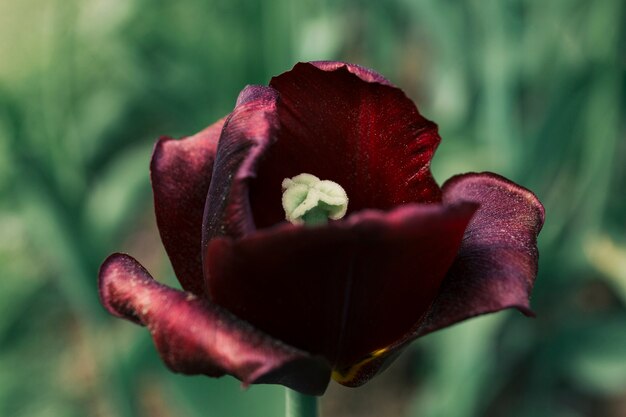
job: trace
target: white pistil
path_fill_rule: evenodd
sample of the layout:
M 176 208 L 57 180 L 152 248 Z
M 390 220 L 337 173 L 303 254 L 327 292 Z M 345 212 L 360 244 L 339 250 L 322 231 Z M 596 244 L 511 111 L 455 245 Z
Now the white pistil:
M 341 218 L 347 213 L 348 197 L 344 189 L 337 183 L 327 180 L 322 180 L 311 174 L 304 173 L 291 178 L 284 179 L 282 183 L 283 194 L 282 199 L 282 205 L 285 211 L 286 219 L 294 224 L 319 225 L 327 223 L 328 219 L 336 220 Z

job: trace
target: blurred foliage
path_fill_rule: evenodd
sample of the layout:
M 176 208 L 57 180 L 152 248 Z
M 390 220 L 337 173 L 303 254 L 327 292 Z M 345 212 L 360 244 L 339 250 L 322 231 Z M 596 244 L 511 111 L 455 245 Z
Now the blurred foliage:
M 366 412 L 337 406 L 360 392 L 333 386 L 322 407 L 328 415 L 383 415 L 390 402 L 402 401 L 406 416 L 433 417 L 508 416 L 531 417 L 626 416 L 626 167 L 625 84 L 626 4 L 621 0 L 466 0 L 344 0 L 340 1 L 224 0 L 167 2 L 162 0 L 10 0 L 0 3 L 0 299 L 0 416 L 261 416 L 282 414 L 282 389 L 256 386 L 243 393 L 235 380 L 171 375 L 157 358 L 147 332 L 105 314 L 97 299 L 95 280 L 99 264 L 108 253 L 119 250 L 131 251 L 158 277 L 176 286 L 154 227 L 147 167 L 152 145 L 159 135 L 182 136 L 194 133 L 228 112 L 245 84 L 264 83 L 299 60 L 334 59 L 356 62 L 380 71 L 415 99 L 424 115 L 438 122 L 443 140 L 432 167 L 440 183 L 456 172 L 493 169 L 534 190 L 546 205 L 547 222 L 540 238 L 541 266 L 532 304 L 539 318 L 531 321 L 514 312 L 476 319 L 417 341 L 412 355 L 387 372 L 408 378 L 409 396 L 378 395 Z M 361 392 L 389 389 L 390 383 L 373 382 Z

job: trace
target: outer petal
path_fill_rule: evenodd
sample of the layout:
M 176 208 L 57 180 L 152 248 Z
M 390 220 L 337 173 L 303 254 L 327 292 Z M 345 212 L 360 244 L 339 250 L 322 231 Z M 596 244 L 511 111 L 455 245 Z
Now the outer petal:
M 99 287 L 102 304 L 113 314 L 148 327 L 162 359 L 173 371 L 189 374 L 203 374 L 214 377 L 230 374 L 243 381 L 244 385 L 259 383 L 271 383 L 282 384 L 306 394 L 321 395 L 325 390 L 329 380 L 330 370 L 326 362 L 276 340 L 268 336 L 215 305 L 192 294 L 172 289 L 157 283 L 141 265 L 129 255 L 113 254 L 102 265 L 99 277 Z
M 533 315 L 529 305 L 529 298 L 537 272 L 538 264 L 537 236 L 543 226 L 545 213 L 542 204 L 532 192 L 500 176 L 490 173 L 472 174 L 454 176 L 443 186 L 444 202 L 451 204 L 461 201 L 474 201 L 481 205 L 466 230 L 459 253 L 442 286 L 441 291 L 429 314 L 428 319 L 417 335 L 422 335 L 471 317 L 508 308 L 516 308 L 526 315 Z
M 240 237 L 254 230 L 255 227 L 250 208 L 248 190 L 251 179 L 255 178 L 259 160 L 268 148 L 275 140 L 275 133 L 278 123 L 276 113 L 277 92 L 269 87 L 255 86 L 248 86 L 240 94 L 235 108 L 225 123 L 218 147 L 213 176 L 206 200 L 203 227 L 203 249 L 212 238 L 227 235 L 233 237 Z
M 161 138 L 155 146 L 151 163 L 151 177 L 154 195 L 156 218 L 162 240 L 173 266 L 175 272 L 183 288 L 197 295 L 204 294 L 201 255 L 202 222 L 205 202 L 211 179 L 217 144 L 225 119 L 222 119 L 195 135 L 181 140 L 174 140 L 170 138 Z
M 389 212 L 367 211 L 355 214 L 346 220 L 334 222 L 322 227 L 303 227 L 285 225 L 263 230 L 240 239 L 220 238 L 210 241 L 204 267 L 210 277 L 207 286 L 213 301 L 271 335 L 301 349 L 326 357 L 339 370 L 360 361 L 375 351 L 394 343 L 417 326 L 438 292 L 441 281 L 456 255 L 464 230 L 476 207 L 472 202 L 444 207 L 440 205 L 408 205 Z
M 471 201 L 481 204 L 466 230 L 459 252 L 440 289 L 439 295 L 431 307 L 425 320 L 407 334 L 385 349 L 374 352 L 357 364 L 333 372 L 333 378 L 344 385 L 356 387 L 363 384 L 389 365 L 415 338 L 474 316 L 513 307 L 528 315 L 533 315 L 527 302 L 536 275 L 538 255 L 535 240 L 544 222 L 544 208 L 533 193 L 495 174 L 484 173 L 460 175 L 449 180 L 443 187 L 444 204 L 457 204 L 463 201 Z
M 256 223 L 260 229 L 280 222 L 284 219 L 281 204 L 281 183 L 284 178 L 290 178 L 302 173 L 309 173 L 339 183 L 350 196 L 349 213 L 369 209 L 389 210 L 398 205 L 417 202 L 440 202 L 440 190 L 430 174 L 430 160 L 440 140 L 436 125 L 422 117 L 415 106 L 402 91 L 389 85 L 386 80 L 374 72 L 360 67 L 340 63 L 322 62 L 313 64 L 299 63 L 292 70 L 272 79 L 270 85 L 281 95 L 276 110 L 281 128 L 276 131 L 276 142 L 267 150 L 263 163 L 259 165 L 258 178 L 252 185 L 250 197 Z

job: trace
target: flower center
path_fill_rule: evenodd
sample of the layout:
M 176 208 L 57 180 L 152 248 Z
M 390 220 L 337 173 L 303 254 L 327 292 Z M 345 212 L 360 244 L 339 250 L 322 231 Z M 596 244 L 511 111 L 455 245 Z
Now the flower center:
M 304 173 L 291 178 L 283 179 L 282 186 L 283 191 L 282 204 L 287 220 L 294 224 L 303 224 L 311 226 L 325 224 L 331 219 L 336 220 L 342 218 L 347 212 L 348 198 L 344 189 L 337 183 L 327 180 L 322 180 L 311 174 Z

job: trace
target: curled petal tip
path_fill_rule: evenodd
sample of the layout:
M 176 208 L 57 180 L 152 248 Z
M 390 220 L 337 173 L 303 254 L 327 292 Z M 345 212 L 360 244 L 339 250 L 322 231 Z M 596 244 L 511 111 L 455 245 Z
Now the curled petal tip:
M 266 86 L 256 85 L 247 85 L 240 93 L 238 97 L 236 102 L 236 106 L 246 105 L 247 103 L 259 100 L 264 101 L 272 101 L 277 100 L 278 94 L 275 90 L 271 88 Z
M 98 285 L 100 301 L 109 313 L 115 316 L 129 320 L 142 325 L 140 318 L 136 315 L 132 309 L 125 308 L 124 304 L 120 302 L 117 284 L 120 275 L 127 276 L 127 268 L 142 268 L 140 265 L 135 263 L 133 258 L 126 254 L 122 253 L 113 253 L 106 258 L 100 268 L 98 276 Z M 132 287 L 138 285 L 134 278 L 127 283 Z

